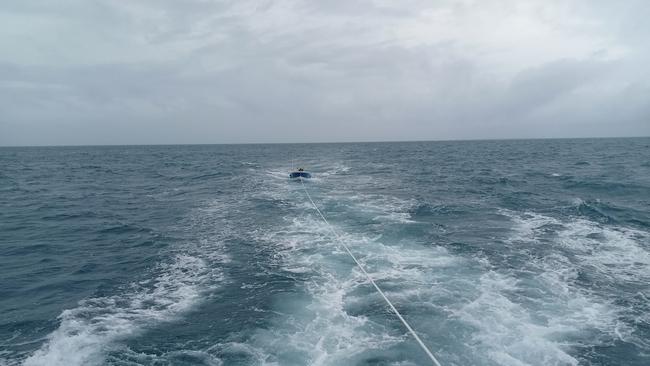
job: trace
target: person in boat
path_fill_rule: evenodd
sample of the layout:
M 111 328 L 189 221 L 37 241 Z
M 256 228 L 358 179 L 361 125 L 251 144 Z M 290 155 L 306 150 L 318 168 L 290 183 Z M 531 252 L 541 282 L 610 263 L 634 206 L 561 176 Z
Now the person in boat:
M 303 168 L 299 168 L 298 170 L 299 172 L 303 172 L 305 170 Z

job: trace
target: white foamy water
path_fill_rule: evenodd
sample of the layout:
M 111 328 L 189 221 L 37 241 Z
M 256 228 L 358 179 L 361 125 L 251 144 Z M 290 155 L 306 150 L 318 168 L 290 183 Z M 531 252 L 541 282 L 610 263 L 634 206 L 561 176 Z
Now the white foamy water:
M 437 353 L 454 364 L 509 365 L 579 365 L 582 360 L 574 352 L 584 344 L 605 345 L 612 341 L 630 338 L 629 329 L 619 320 L 620 310 L 611 300 L 601 298 L 577 285 L 577 266 L 560 252 L 541 258 L 531 258 L 523 266 L 507 269 L 491 263 L 489 257 L 468 257 L 450 252 L 432 243 L 383 242 L 381 238 L 348 233 L 338 226 L 339 233 L 375 279 Z M 257 350 L 261 364 L 297 364 L 332 365 L 353 364 L 378 356 L 389 364 L 416 364 L 425 360 L 416 356 L 399 356 L 405 348 L 417 353 L 412 340 L 384 307 L 382 302 L 328 232 L 327 226 L 308 210 L 305 216 L 287 218 L 288 228 L 267 235 L 263 240 L 277 246 L 278 257 L 287 271 L 307 276 L 303 286 L 306 296 L 282 298 L 278 311 L 286 315 L 269 331 L 258 331 L 250 346 Z M 560 228 L 554 240 L 558 246 L 575 245 L 596 239 L 582 229 L 598 230 L 597 224 L 577 220 L 566 224 L 544 215 L 506 213 L 515 223 L 508 243 L 514 246 L 537 245 L 538 236 Z M 344 197 L 325 197 L 327 204 L 338 207 L 337 198 L 348 203 L 348 209 L 368 214 L 383 213 L 381 222 L 409 225 L 412 221 L 389 220 L 391 213 L 407 212 L 414 203 L 384 196 Z M 615 229 L 601 229 L 603 237 L 618 242 L 617 250 L 625 251 L 637 247 L 640 233 Z M 610 264 L 597 255 L 590 259 L 595 263 Z M 619 264 L 627 265 L 629 261 L 621 258 Z M 309 209 L 297 203 L 296 208 Z M 603 246 L 603 254 L 611 249 Z
M 102 364 L 104 354 L 111 349 L 113 343 L 138 334 L 147 328 L 162 322 L 171 321 L 190 309 L 197 303 L 207 281 L 213 282 L 218 275 L 211 270 L 202 259 L 185 255 L 178 255 L 170 265 L 161 265 L 159 275 L 153 279 L 132 284 L 131 289 L 120 295 L 87 299 L 82 301 L 77 308 L 66 310 L 59 316 L 60 324 L 59 328 L 48 336 L 45 344 L 24 362 L 24 366 L 49 365 L 65 366 Z
M 607 226 L 581 218 L 576 218 L 566 221 L 547 216 L 534 213 L 515 214 L 507 211 L 501 212 L 512 218 L 515 224 L 515 234 L 512 239 L 532 243 L 539 242 L 541 236 L 545 235 L 545 227 L 555 225 L 553 229 L 555 236 L 551 239 L 551 243 L 562 249 L 568 249 L 581 260 L 574 265 L 581 266 L 588 266 L 601 274 L 612 278 L 616 280 L 637 282 L 650 280 L 650 235 L 646 232 L 620 226 Z
M 277 200 L 292 199 L 293 206 L 303 214 L 293 213 L 285 218 L 286 226 L 275 231 L 261 232 L 258 240 L 274 248 L 275 258 L 284 271 L 298 275 L 300 292 L 277 296 L 275 310 L 280 314 L 269 330 L 263 329 L 257 330 L 249 343 L 244 348 L 247 355 L 255 364 L 274 365 L 341 365 L 354 364 L 377 357 L 394 361 L 390 364 L 413 365 L 427 357 L 423 354 L 413 357 L 403 353 L 404 344 L 412 352 L 421 352 L 403 326 L 386 306 L 348 255 L 331 236 L 329 229 L 320 219 L 311 206 L 303 203 L 301 186 L 290 187 L 278 186 L 278 190 L 262 193 Z M 405 309 L 410 307 L 409 303 L 415 303 L 415 307 L 426 305 L 431 298 L 431 275 L 437 268 L 449 266 L 456 260 L 442 248 L 401 245 L 385 245 L 380 241 L 381 235 L 374 237 L 348 233 L 337 227 L 342 238 L 359 257 L 368 271 L 383 287 L 399 308 Z M 405 215 L 404 219 L 411 218 L 406 211 L 414 204 L 393 197 L 376 195 L 369 197 L 346 197 L 342 202 L 350 209 L 372 215 L 380 222 L 404 222 L 408 220 L 394 219 L 398 209 Z M 328 204 L 339 205 L 337 198 L 327 196 Z M 318 189 L 318 182 L 312 181 L 306 187 Z M 222 351 L 229 352 L 230 346 L 218 345 Z
M 364 314 L 352 314 L 348 308 L 356 299 L 353 292 L 366 285 L 364 277 L 353 266 L 346 254 L 332 242 L 328 236 L 328 229 L 315 217 L 309 216 L 298 219 L 291 219 L 286 229 L 266 236 L 263 240 L 276 246 L 278 258 L 286 271 L 306 275 L 306 281 L 302 284 L 303 296 L 280 296 L 277 311 L 288 315 L 277 320 L 277 324 L 270 331 L 261 330 L 257 332 L 253 346 L 265 350 L 269 355 L 262 364 L 297 365 L 301 364 L 320 365 L 329 365 L 346 364 L 368 350 L 382 350 L 403 341 L 403 334 L 388 331 L 384 325 L 373 322 Z
M 620 280 L 635 282 L 641 281 L 647 283 L 650 279 L 650 252 L 642 243 L 650 244 L 650 238 L 647 233 L 632 229 L 621 227 L 603 227 L 587 220 L 576 220 L 566 226 L 566 230 L 560 232 L 558 243 L 578 252 L 581 259 L 599 272 Z
M 417 206 L 416 200 L 406 200 L 391 196 L 374 194 L 373 195 L 365 194 L 352 194 L 348 193 L 339 193 L 341 200 L 349 202 L 352 210 L 363 212 L 372 216 L 373 220 L 383 222 L 391 222 L 407 224 L 408 223 L 414 223 L 409 212 L 409 210 Z
M 60 324 L 58 328 L 48 336 L 43 346 L 24 361 L 24 366 L 58 366 L 97 365 L 104 364 L 106 354 L 112 350 L 120 347 L 120 341 L 135 337 L 147 330 L 166 322 L 176 321 L 202 301 L 204 294 L 220 286 L 225 279 L 220 264 L 230 260 L 224 252 L 221 239 L 230 232 L 224 224 L 214 228 L 215 222 L 220 222 L 228 206 L 216 201 L 196 211 L 188 224 L 188 229 L 202 232 L 196 242 L 181 245 L 172 252 L 169 261 L 160 263 L 148 273 L 144 273 L 141 281 L 131 283 L 113 296 L 89 298 L 81 301 L 78 307 L 63 311 L 58 317 Z
M 455 317 L 473 326 L 471 352 L 485 356 L 487 364 L 510 365 L 578 365 L 580 361 L 571 355 L 571 347 L 580 343 L 573 344 L 568 340 L 573 336 L 584 339 L 584 334 L 602 330 L 606 332 L 616 328 L 616 312 L 607 304 L 600 303 L 568 287 L 562 273 L 556 277 L 551 271 L 542 273 L 543 279 L 538 283 L 531 285 L 523 283 L 514 276 L 493 272 L 484 273 L 477 284 L 478 296 L 455 311 Z M 541 297 L 534 292 L 545 293 Z M 595 337 L 588 337 L 595 341 Z
M 648 253 L 643 244 L 647 234 L 640 231 L 622 227 L 605 227 L 600 224 L 580 218 L 562 220 L 539 214 L 501 211 L 515 223 L 509 242 L 513 250 L 519 248 L 524 252 L 534 250 L 547 254 L 531 256 L 523 267 L 508 273 L 501 270 L 481 277 L 481 295 L 459 313 L 460 317 L 474 324 L 482 332 L 475 334 L 481 344 L 489 348 L 488 354 L 497 364 L 512 365 L 579 365 L 581 361 L 572 356 L 573 350 L 584 345 L 606 345 L 616 341 L 644 345 L 635 335 L 622 319 L 629 309 L 620 306 L 609 294 L 581 285 L 578 281 L 579 271 L 603 277 L 616 284 L 636 283 L 648 277 Z

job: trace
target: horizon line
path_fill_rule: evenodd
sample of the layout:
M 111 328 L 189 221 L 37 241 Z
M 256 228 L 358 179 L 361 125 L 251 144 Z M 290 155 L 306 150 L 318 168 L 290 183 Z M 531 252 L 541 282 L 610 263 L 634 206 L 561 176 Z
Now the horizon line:
M 378 140 L 356 141 L 322 141 L 300 142 L 225 142 L 203 143 L 142 143 L 110 144 L 62 144 L 24 145 L 0 145 L 0 148 L 17 148 L 40 147 L 108 147 L 131 146 L 196 146 L 219 145 L 290 145 L 313 144 L 356 144 L 389 143 L 411 143 L 434 142 L 453 142 L 504 141 L 547 140 L 563 140 L 580 139 L 584 140 L 589 139 L 621 139 L 650 138 L 650 134 L 646 136 L 596 136 L 574 137 L 516 137 L 494 138 L 460 138 L 456 139 L 452 138 L 448 139 L 412 140 Z

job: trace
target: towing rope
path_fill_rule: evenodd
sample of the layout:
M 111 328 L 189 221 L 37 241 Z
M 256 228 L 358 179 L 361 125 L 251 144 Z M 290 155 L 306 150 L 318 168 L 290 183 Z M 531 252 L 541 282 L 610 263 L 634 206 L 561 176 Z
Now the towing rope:
M 300 179 L 301 185 L 309 200 L 322 219 L 326 224 L 336 240 L 345 250 L 353 260 L 367 279 L 374 287 L 407 329 L 422 349 L 436 366 L 442 366 L 433 354 L 423 342 L 414 330 L 383 292 L 363 266 L 350 250 L 346 244 L 342 241 L 340 237 L 315 203 L 307 190 L 302 178 L 301 176 Z

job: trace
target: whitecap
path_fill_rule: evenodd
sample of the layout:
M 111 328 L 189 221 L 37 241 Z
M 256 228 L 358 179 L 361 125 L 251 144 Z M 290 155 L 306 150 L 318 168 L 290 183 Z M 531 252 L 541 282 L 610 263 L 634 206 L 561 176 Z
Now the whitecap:
M 39 365 L 93 365 L 102 363 L 104 354 L 115 342 L 137 334 L 149 327 L 165 321 L 172 321 L 196 304 L 202 291 L 201 284 L 209 280 L 214 281 L 215 274 L 202 259 L 185 255 L 177 255 L 170 265 L 161 265 L 158 276 L 151 280 L 132 284 L 131 290 L 119 295 L 86 299 L 80 302 L 78 307 L 66 310 L 59 316 L 60 326 L 47 337 L 47 342 L 24 362 L 24 366 Z
M 58 328 L 48 335 L 44 344 L 24 361 L 24 366 L 39 365 L 66 366 L 102 364 L 107 353 L 117 347 L 121 347 L 120 341 L 139 335 L 146 330 L 165 322 L 175 321 L 200 303 L 205 293 L 212 291 L 223 283 L 224 277 L 220 264 L 230 260 L 224 252 L 221 237 L 229 234 L 231 230 L 225 225 L 214 229 L 214 221 L 222 218 L 228 206 L 222 203 L 215 201 L 196 211 L 188 221 L 189 229 L 196 228 L 204 236 L 191 243 L 180 245 L 169 253 L 169 259 L 161 262 L 142 277 L 118 290 L 115 295 L 89 298 L 80 301 L 77 307 L 65 310 L 58 316 L 59 324 Z

